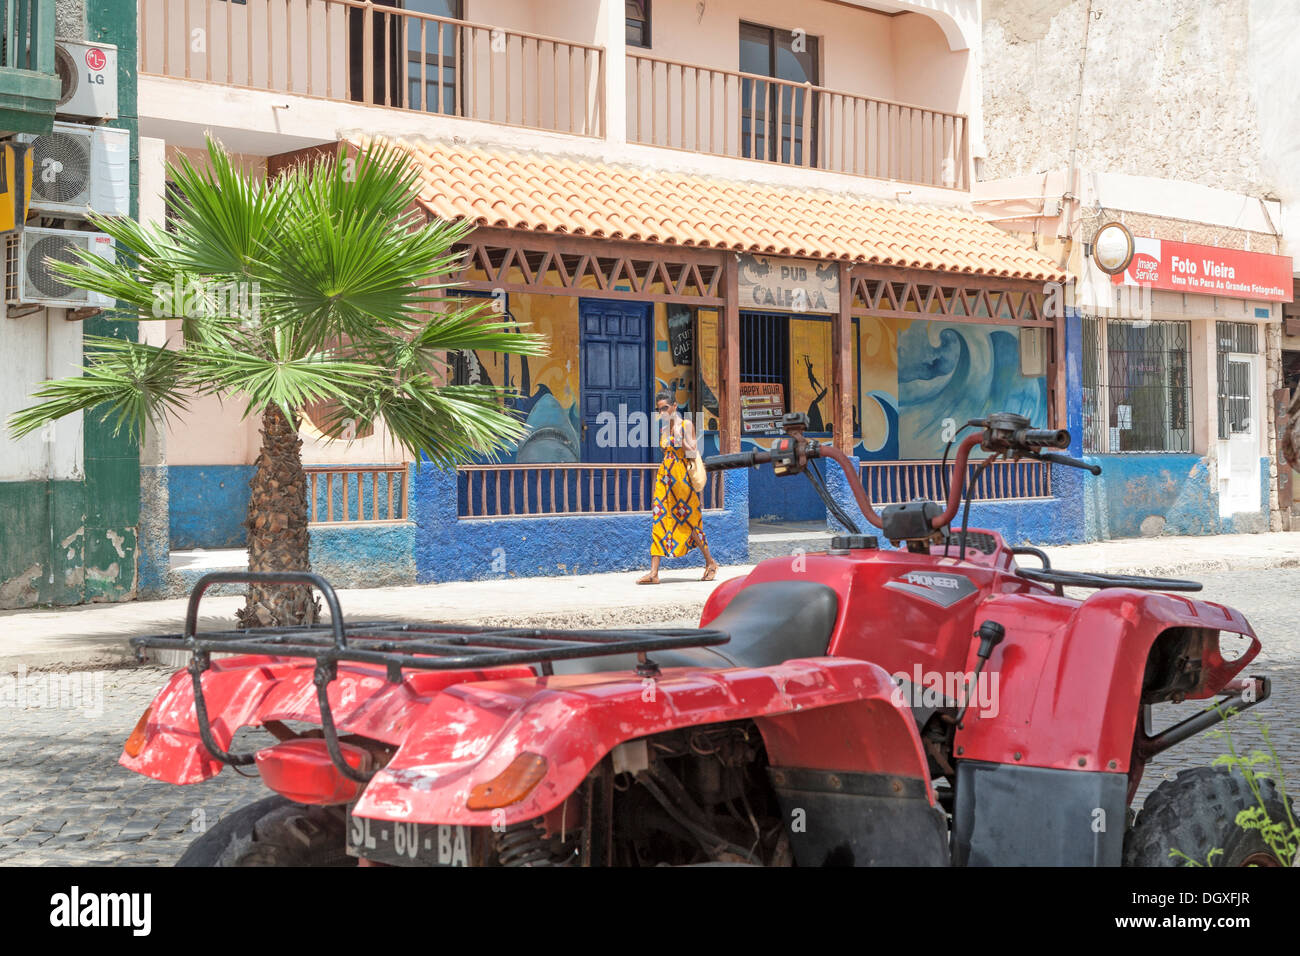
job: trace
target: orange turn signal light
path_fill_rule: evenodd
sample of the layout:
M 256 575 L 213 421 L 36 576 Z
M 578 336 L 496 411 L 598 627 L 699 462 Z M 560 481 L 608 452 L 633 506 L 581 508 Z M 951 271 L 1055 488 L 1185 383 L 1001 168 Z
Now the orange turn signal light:
M 522 801 L 542 780 L 547 770 L 547 762 L 543 756 L 527 752 L 523 752 L 513 760 L 505 770 L 490 781 L 476 785 L 472 790 L 466 804 L 469 810 L 490 810 L 505 807 Z
M 124 749 L 127 755 L 133 758 L 137 757 L 144 745 L 148 720 L 151 714 L 152 704 L 144 711 L 124 745 Z

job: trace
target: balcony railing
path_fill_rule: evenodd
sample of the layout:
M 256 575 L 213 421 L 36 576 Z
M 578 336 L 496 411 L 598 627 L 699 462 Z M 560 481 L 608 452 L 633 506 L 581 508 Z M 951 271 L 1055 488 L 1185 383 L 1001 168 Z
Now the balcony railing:
M 250 89 L 265 90 L 591 136 L 604 135 L 604 49 L 594 45 L 437 16 L 361 0 L 247 0 L 246 4 L 217 0 L 139 0 L 140 72 Z
M 308 483 L 309 521 L 315 524 L 350 524 L 406 521 L 408 516 L 408 473 L 406 464 L 393 465 L 327 465 L 303 466 Z
M 478 518 L 603 515 L 625 513 L 649 513 L 652 507 L 657 464 L 573 464 L 463 465 L 459 470 L 459 517 Z M 723 508 L 722 480 L 712 472 L 700 497 L 705 509 Z
M 705 67 L 629 52 L 627 68 L 627 134 L 630 142 L 961 190 L 969 188 L 967 117 L 961 115 L 747 73 Z
M 946 493 L 942 484 L 944 469 L 940 461 L 862 462 L 861 479 L 871 501 L 876 505 L 904 503 L 918 499 L 937 501 L 946 500 Z M 1027 460 L 1013 461 L 997 460 L 975 477 L 983 462 L 969 462 L 967 468 L 968 481 L 974 481 L 972 501 L 1052 498 L 1050 466 L 1043 462 Z M 946 467 L 950 476 L 952 465 L 951 460 Z

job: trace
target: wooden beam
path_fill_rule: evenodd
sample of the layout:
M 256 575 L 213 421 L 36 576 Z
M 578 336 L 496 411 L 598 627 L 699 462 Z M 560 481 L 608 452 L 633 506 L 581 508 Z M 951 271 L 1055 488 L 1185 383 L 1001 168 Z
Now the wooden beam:
M 831 381 L 833 437 L 836 447 L 846 455 L 852 454 L 853 443 L 852 422 L 853 396 L 858 370 L 852 366 L 852 305 L 853 293 L 851 279 L 851 269 L 848 263 L 841 261 L 839 265 L 839 310 L 832 318 L 832 358 Z
M 740 379 L 738 258 L 732 254 L 724 262 L 723 290 L 724 298 L 723 319 L 719 333 L 720 394 L 719 399 L 719 448 L 722 453 L 735 453 L 740 451 L 741 426 L 739 388 Z

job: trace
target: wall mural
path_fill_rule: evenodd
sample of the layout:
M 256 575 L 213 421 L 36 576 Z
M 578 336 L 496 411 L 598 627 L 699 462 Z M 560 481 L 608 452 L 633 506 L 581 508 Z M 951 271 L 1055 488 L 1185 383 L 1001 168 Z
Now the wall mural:
M 516 448 L 501 452 L 499 461 L 514 463 L 570 463 L 580 461 L 581 450 L 578 399 L 578 361 L 579 347 L 578 302 L 576 298 L 527 295 L 516 295 L 509 298 L 507 309 L 519 328 L 541 333 L 549 339 L 550 355 L 538 357 L 518 356 L 492 352 L 470 352 L 463 355 L 458 380 L 513 389 L 519 393 L 507 403 L 524 416 L 529 432 Z
M 852 343 L 859 372 L 854 406 L 855 455 L 864 461 L 938 459 L 943 454 L 943 421 L 949 417 L 959 424 L 997 409 L 1022 414 L 1039 427 L 1049 420 L 1046 376 L 1028 377 L 1020 374 L 1020 339 L 1014 327 L 863 316 L 857 318 L 858 334 Z M 578 299 L 570 297 L 511 295 L 508 310 L 518 324 L 548 336 L 552 353 L 541 358 L 482 353 L 465 357 L 463 379 L 517 389 L 521 395 L 511 403 L 525 415 L 530 434 L 501 460 L 521 463 L 580 462 Z M 655 389 L 672 389 L 683 412 L 704 411 L 707 425 L 715 430 L 718 411 L 718 330 L 721 315 L 715 310 L 660 304 L 655 305 Z M 790 330 L 789 407 L 809 414 L 812 431 L 825 433 L 830 416 L 830 322 L 792 317 Z M 769 447 L 776 436 L 743 437 L 742 448 Z M 691 329 L 693 312 L 698 316 L 697 328 Z
M 684 414 L 694 414 L 695 350 L 694 309 L 683 305 L 657 303 L 654 307 L 655 335 L 655 352 L 653 393 L 666 390 L 674 394 L 677 405 Z M 653 408 L 653 401 L 648 407 Z
M 1020 342 L 1016 329 L 1002 326 L 910 320 L 893 320 L 897 325 L 897 436 L 899 457 L 905 460 L 940 459 L 946 443 L 942 435 L 945 418 L 961 424 L 994 411 L 1005 411 L 1026 416 L 1035 426 L 1045 427 L 1049 416 L 1046 376 L 1027 377 L 1020 373 Z

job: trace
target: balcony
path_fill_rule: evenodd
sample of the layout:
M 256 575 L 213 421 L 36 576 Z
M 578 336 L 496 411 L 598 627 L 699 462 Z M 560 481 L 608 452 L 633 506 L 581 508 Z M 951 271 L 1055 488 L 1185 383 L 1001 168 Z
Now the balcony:
M 627 136 L 634 143 L 965 191 L 969 187 L 967 118 L 962 115 L 748 73 L 706 67 L 629 52 L 627 68 Z
M 362 0 L 249 0 L 243 4 L 220 0 L 140 0 L 140 73 L 144 74 L 489 122 L 494 124 L 597 137 L 604 135 L 604 49 L 587 43 L 426 14 Z
M 139 0 L 139 71 L 146 82 L 158 78 L 304 98 L 290 108 L 286 100 L 240 95 L 205 100 L 211 109 L 196 117 L 190 91 L 161 83 L 141 96 L 141 108 L 172 125 L 155 127 L 165 136 L 179 124 L 223 130 L 234 139 L 255 142 L 239 131 L 256 129 L 255 153 L 319 143 L 343 128 L 379 128 L 408 135 L 490 137 L 486 130 L 456 129 L 465 120 L 562 136 L 503 137 L 509 144 L 646 162 L 645 146 L 792 168 L 791 179 L 815 186 L 820 172 L 958 190 L 970 189 L 969 122 L 964 114 L 903 102 L 910 99 L 959 109 L 965 62 L 948 48 L 940 27 L 925 19 L 905 28 L 883 14 L 839 9 L 827 3 L 817 9 L 813 25 L 842 48 L 875 41 L 898 53 L 897 67 L 890 55 L 808 74 L 826 86 L 731 69 L 730 50 L 702 45 L 668 17 L 687 9 L 664 4 L 657 56 L 598 31 L 596 8 L 623 11 L 613 0 L 570 7 L 569 18 L 545 17 L 531 4 L 505 2 L 492 8 L 516 26 L 498 26 L 403 9 L 393 0 Z M 519 30 L 537 20 L 568 38 Z M 372 106 L 403 112 L 380 121 L 365 115 Z M 610 75 L 609 55 L 626 61 L 625 78 Z M 738 8 L 718 12 L 719 22 L 741 14 Z
M 61 94 L 61 84 L 55 70 L 55 0 L 0 0 L 3 19 L 3 48 L 0 52 L 0 132 L 42 133 L 51 130 L 56 106 Z

